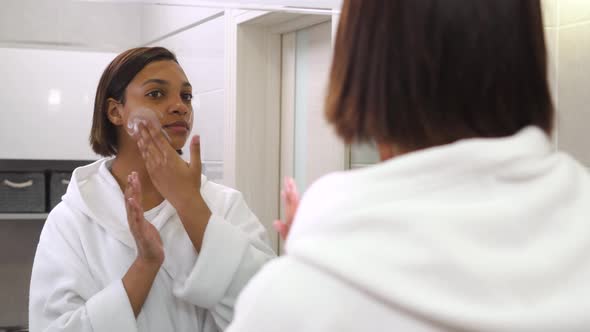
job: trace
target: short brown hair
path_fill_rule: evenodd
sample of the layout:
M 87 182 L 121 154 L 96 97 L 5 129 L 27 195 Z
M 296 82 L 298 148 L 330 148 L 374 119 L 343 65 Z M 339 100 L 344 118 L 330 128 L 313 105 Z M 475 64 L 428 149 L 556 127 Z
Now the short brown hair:
M 529 125 L 537 125 L 550 135 L 553 125 L 553 106 L 547 80 L 547 63 L 540 0 L 421 0 L 417 1 L 397 0 L 344 0 L 337 36 L 326 104 L 326 114 L 328 121 L 335 125 L 337 132 L 346 142 L 371 140 L 398 145 L 401 150 L 409 151 L 450 143 L 463 138 L 509 136 Z
M 128 85 L 139 72 L 151 62 L 166 60 L 173 61 L 178 63 L 176 56 L 166 48 L 158 47 L 141 47 L 128 50 L 117 56 L 108 66 L 103 73 L 99 82 L 95 98 L 93 120 L 90 136 L 90 143 L 95 153 L 104 156 L 111 156 L 116 154 L 118 150 L 118 144 L 116 127 L 110 121 L 107 114 L 108 108 L 108 99 L 112 98 L 122 103 L 125 103 L 125 92 Z

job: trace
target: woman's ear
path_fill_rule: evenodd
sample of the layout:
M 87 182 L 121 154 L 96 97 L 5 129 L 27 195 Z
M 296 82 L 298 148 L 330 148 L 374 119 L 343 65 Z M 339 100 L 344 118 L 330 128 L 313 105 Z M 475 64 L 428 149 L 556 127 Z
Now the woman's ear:
M 107 115 L 109 119 L 114 125 L 119 126 L 123 125 L 124 123 L 123 117 L 122 114 L 122 104 L 113 98 L 110 98 L 107 100 L 108 104 Z

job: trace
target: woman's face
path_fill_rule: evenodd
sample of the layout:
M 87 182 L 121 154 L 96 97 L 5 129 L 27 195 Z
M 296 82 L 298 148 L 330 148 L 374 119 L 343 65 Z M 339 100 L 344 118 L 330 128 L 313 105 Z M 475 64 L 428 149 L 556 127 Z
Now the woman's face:
M 193 122 L 192 95 L 192 87 L 189 82 L 181 67 L 174 61 L 165 60 L 150 63 L 139 72 L 129 84 L 126 89 L 125 100 L 123 107 L 122 117 L 125 125 L 134 110 L 147 108 L 155 112 L 163 128 L 170 138 L 172 147 L 177 150 L 181 149 L 185 144 L 192 129 Z

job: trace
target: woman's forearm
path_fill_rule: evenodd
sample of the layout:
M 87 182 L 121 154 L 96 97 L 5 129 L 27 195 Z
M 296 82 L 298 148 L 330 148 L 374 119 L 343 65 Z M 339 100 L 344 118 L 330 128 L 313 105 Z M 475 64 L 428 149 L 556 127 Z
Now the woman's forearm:
M 191 196 L 196 198 L 177 207 L 177 211 L 187 233 L 197 252 L 200 252 L 206 228 L 211 216 L 211 212 L 201 195 Z
M 160 268 L 161 264 L 157 263 L 148 262 L 138 258 L 133 263 L 123 278 L 123 284 L 130 301 L 135 317 L 138 316 L 151 288 L 157 274 Z

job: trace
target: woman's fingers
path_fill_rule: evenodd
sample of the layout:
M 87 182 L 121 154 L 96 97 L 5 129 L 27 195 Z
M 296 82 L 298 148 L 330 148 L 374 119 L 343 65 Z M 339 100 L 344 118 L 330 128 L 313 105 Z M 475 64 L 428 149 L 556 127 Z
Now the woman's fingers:
M 133 196 L 137 201 L 140 205 L 142 202 L 142 191 L 141 182 L 139 181 L 139 177 L 137 172 L 132 172 L 132 180 Z
M 159 166 L 165 164 L 165 156 L 156 146 L 147 128 L 144 124 L 139 124 L 139 138 L 137 142 L 138 147 L 141 155 L 145 163 L 147 169 L 150 173 L 158 169 Z
M 132 209 L 134 213 L 135 218 L 134 220 L 139 231 L 140 230 L 141 230 L 144 221 L 143 218 L 143 210 L 140 205 L 138 201 L 134 198 L 132 198 L 131 201 Z
M 279 234 L 283 240 L 286 240 L 289 230 L 290 227 L 286 224 L 279 220 L 277 220 L 273 222 L 273 226 L 275 229 Z
M 153 125 L 149 124 L 146 127 L 143 123 L 139 125 L 140 131 L 140 135 L 139 139 L 137 143 L 143 158 L 146 162 L 146 166 L 149 163 L 151 167 L 155 167 L 159 165 L 163 165 L 165 161 L 166 154 L 165 149 L 160 149 L 160 147 L 156 140 L 151 136 L 149 126 L 153 127 Z
M 129 226 L 133 236 L 138 240 L 143 237 L 142 230 L 143 232 L 143 210 L 141 206 L 142 194 L 140 181 L 136 172 L 132 172 L 128 177 L 127 186 L 125 190 L 125 200 L 128 220 Z
M 285 221 L 278 220 L 274 221 L 273 226 L 280 235 L 283 240 L 286 240 L 295 217 L 299 203 L 299 195 L 294 181 L 292 178 L 286 177 L 284 183 L 284 189 L 281 193 L 282 200 L 284 201 L 285 207 Z
M 134 237 L 137 237 L 138 230 L 137 215 L 136 210 L 134 207 L 133 202 L 134 202 L 133 198 L 129 198 L 126 200 L 127 214 L 129 227 L 131 232 Z
M 128 175 L 127 180 L 127 186 L 126 186 L 124 194 L 127 217 L 129 224 L 131 230 L 132 225 L 133 227 L 132 223 L 134 219 L 134 212 L 130 204 L 130 199 L 133 197 L 132 192 L 133 188 L 132 187 L 132 182 L 131 175 Z
M 291 178 L 285 178 L 285 189 L 282 193 L 283 198 L 285 202 L 285 214 L 286 224 L 290 226 L 295 216 L 299 203 L 299 197 L 294 180 Z
M 153 142 L 155 146 L 162 154 L 165 158 L 167 151 L 171 149 L 171 147 L 161 131 L 161 129 L 156 128 L 152 123 L 148 123 L 147 128 L 146 128 L 150 135 Z M 166 160 L 164 157 L 164 161 Z

